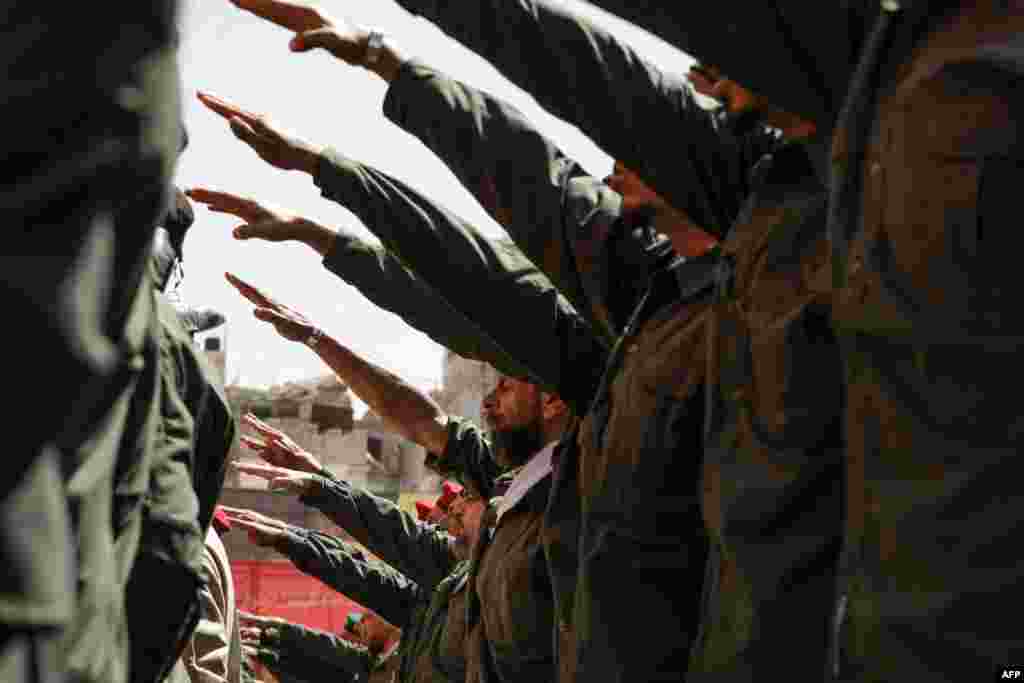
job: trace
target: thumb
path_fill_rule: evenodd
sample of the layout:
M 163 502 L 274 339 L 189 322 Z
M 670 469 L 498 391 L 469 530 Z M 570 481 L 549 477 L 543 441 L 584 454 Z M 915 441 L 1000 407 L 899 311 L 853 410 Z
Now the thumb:
M 334 28 L 330 27 L 324 27 L 304 32 L 298 33 L 289 41 L 289 48 L 294 52 L 304 52 L 318 48 L 323 48 L 333 52 L 335 48 L 341 39 Z

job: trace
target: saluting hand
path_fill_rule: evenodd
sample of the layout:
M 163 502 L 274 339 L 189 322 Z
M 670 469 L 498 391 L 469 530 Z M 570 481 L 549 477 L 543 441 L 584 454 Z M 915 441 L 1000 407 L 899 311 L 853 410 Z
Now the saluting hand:
M 319 162 L 321 150 L 283 129 L 266 117 L 248 112 L 224 100 L 200 91 L 196 96 L 208 108 L 228 121 L 231 129 L 235 136 L 249 146 L 263 159 L 274 167 L 284 170 L 299 170 L 314 176 Z
M 259 290 L 229 273 L 225 273 L 227 280 L 246 298 L 258 307 L 254 312 L 255 318 L 272 324 L 281 336 L 292 341 L 306 341 L 316 330 L 315 325 L 302 315 L 295 311 L 278 303 L 264 294 Z
M 237 527 L 247 532 L 251 542 L 262 547 L 273 547 L 284 536 L 288 529 L 288 525 L 286 523 L 250 510 L 221 506 L 231 522 L 232 528 Z
M 323 48 L 339 59 L 349 64 L 359 66 L 363 65 L 369 32 L 357 26 L 347 19 L 333 17 L 314 5 L 296 2 L 287 2 L 279 0 L 230 0 L 235 6 L 291 31 L 296 34 L 288 45 L 294 52 L 303 52 L 317 48 Z
M 299 241 L 309 245 L 326 257 L 334 241 L 336 233 L 306 218 L 286 212 L 274 206 L 258 202 L 253 199 L 229 193 L 200 188 L 194 188 L 184 191 L 187 196 L 197 203 L 204 204 L 212 212 L 231 214 L 246 222 L 235 228 L 232 234 L 237 240 L 259 239 L 272 242 Z
M 272 466 L 316 474 L 321 474 L 323 470 L 322 466 L 317 458 L 294 442 L 289 436 L 258 419 L 255 415 L 248 413 L 242 417 L 243 422 L 256 430 L 263 439 L 263 441 L 247 436 L 242 436 L 241 440 L 243 444 L 255 452 Z
M 242 463 L 233 460 L 232 465 L 237 471 L 267 480 L 269 490 L 276 491 L 285 491 L 300 495 L 314 491 L 317 482 L 316 475 L 306 472 L 301 472 L 280 467 L 265 465 Z
M 261 647 L 263 635 L 265 630 L 278 627 L 286 623 L 282 618 L 270 616 L 262 616 L 245 612 L 239 609 L 237 612 L 239 620 L 239 630 L 243 647 L 246 645 L 256 648 Z

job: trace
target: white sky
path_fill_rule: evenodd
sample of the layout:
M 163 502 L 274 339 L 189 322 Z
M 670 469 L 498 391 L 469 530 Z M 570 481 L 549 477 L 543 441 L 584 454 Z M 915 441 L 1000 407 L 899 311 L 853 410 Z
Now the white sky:
M 322 198 L 309 176 L 273 169 L 232 136 L 225 122 L 195 100 L 197 89 L 218 95 L 256 113 L 265 113 L 313 143 L 326 145 L 399 178 L 476 225 L 488 236 L 503 234 L 442 163 L 417 140 L 386 121 L 381 112 L 386 85 L 371 73 L 342 64 L 324 52 L 293 54 L 286 47 L 291 34 L 234 8 L 227 0 L 184 0 L 181 60 L 184 112 L 191 143 L 179 162 L 176 183 L 183 188 L 201 186 L 248 195 L 299 213 L 329 226 L 345 227 L 367 240 L 377 241 L 347 210 Z M 240 221 L 196 206 L 196 220 L 185 242 L 185 280 L 179 291 L 186 303 L 217 308 L 227 316 L 228 324 L 217 333 L 226 339 L 228 382 L 258 387 L 327 373 L 327 367 L 305 346 L 283 340 L 270 327 L 252 317 L 252 308 L 222 277 L 230 270 L 308 317 L 354 351 L 400 375 L 423 390 L 440 385 L 442 348 L 394 316 L 374 307 L 355 290 L 324 269 L 317 254 L 303 245 L 235 241 L 229 233 Z M 419 58 L 450 75 L 515 104 L 566 153 L 600 178 L 609 173 L 612 160 L 577 129 L 545 113 L 529 96 L 505 80 L 494 68 L 425 21 L 414 17 L 389 0 L 356 3 L 327 0 L 319 4 L 329 12 L 387 32 Z M 566 0 L 566 4 L 611 30 L 663 70 L 685 72 L 693 60 L 653 36 L 577 0 Z M 357 415 L 365 408 L 357 401 Z

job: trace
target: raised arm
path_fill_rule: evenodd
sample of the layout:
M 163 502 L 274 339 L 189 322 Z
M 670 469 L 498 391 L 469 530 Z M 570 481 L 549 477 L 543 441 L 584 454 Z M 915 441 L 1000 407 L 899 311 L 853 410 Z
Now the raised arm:
M 348 641 L 333 634 L 306 627 L 277 617 L 256 615 L 238 611 L 243 647 L 249 656 L 254 656 L 273 669 L 283 683 L 312 683 L 316 681 L 364 681 L 375 663 L 375 657 L 362 645 Z
M 621 219 L 622 198 L 606 184 L 591 176 L 532 125 L 514 106 L 414 61 L 407 61 L 393 80 L 384 103 L 384 115 L 418 138 L 438 156 L 504 227 L 529 257 L 535 260 L 580 311 L 589 314 L 592 325 L 614 337 L 619 334 L 654 268 L 670 250 L 669 242 L 645 230 L 631 230 Z M 628 292 L 628 283 L 639 283 L 639 292 Z
M 300 570 L 318 579 L 335 590 L 372 609 L 393 624 L 403 625 L 407 622 L 418 599 L 421 590 L 416 581 L 393 568 L 372 563 L 357 547 L 321 533 L 290 526 L 277 535 L 271 546 L 285 556 Z
M 690 216 L 699 225 L 722 230 L 732 222 L 728 210 L 738 211 L 738 202 L 722 196 L 715 180 L 732 162 L 733 149 L 720 143 L 712 116 L 698 105 L 683 73 L 665 73 L 638 55 L 630 46 L 560 4 L 546 0 L 478 0 L 468 3 L 455 3 L 448 0 L 397 0 L 402 7 L 433 22 L 459 42 L 488 60 L 507 78 L 532 95 L 546 109 L 579 128 L 616 159 L 634 171 L 670 203 Z
M 583 406 L 588 402 L 606 354 L 604 345 L 578 313 L 520 252 L 501 248 L 478 234 L 471 227 L 401 183 L 377 171 L 327 151 L 311 153 L 312 146 L 297 139 L 262 117 L 246 112 L 222 100 L 203 94 L 200 99 L 212 110 L 230 121 L 235 134 L 269 163 L 283 169 L 301 170 L 312 175 L 326 196 L 342 203 L 378 234 L 383 243 L 453 307 L 475 323 L 513 357 L 530 370 L 532 377 L 567 401 Z M 417 413 L 407 416 L 429 432 L 426 437 L 441 439 L 430 424 L 439 412 L 374 367 L 367 364 L 330 339 L 316 351 L 347 381 L 360 397 L 377 410 L 380 396 L 362 396 L 361 391 L 387 386 L 416 401 L 407 407 Z M 243 283 L 240 290 L 261 308 L 256 315 L 274 324 L 288 338 L 296 341 L 308 339 L 313 325 L 300 316 L 288 324 L 268 299 Z M 445 443 L 425 441 L 410 437 L 432 452 L 439 452 Z M 359 376 L 349 376 L 358 366 Z M 518 315 L 507 315 L 512 306 Z
M 312 681 L 324 681 L 335 680 L 339 672 L 359 676 L 356 680 L 363 681 L 369 674 L 376 659 L 365 646 L 354 643 L 334 634 L 290 622 L 286 622 L 268 637 L 264 635 L 264 640 L 277 649 L 285 663 L 294 662 L 302 662 L 301 669 L 306 679 Z
M 535 96 L 544 107 L 580 128 L 619 161 L 640 175 L 653 189 L 702 227 L 723 234 L 742 201 L 722 180 L 737 163 L 734 147 L 719 140 L 714 117 L 697 105 L 683 75 L 662 73 L 609 33 L 547 0 L 477 0 L 462 4 L 449 0 L 398 0 L 407 10 L 430 19 L 466 46 L 485 57 L 512 81 Z M 364 66 L 390 82 L 409 55 L 387 38 L 374 63 L 366 63 L 368 32 L 343 19 L 335 19 L 300 2 L 284 0 L 231 0 L 238 6 L 296 33 L 290 47 L 298 52 L 320 46 L 349 64 Z M 713 38 L 737 55 L 749 54 L 721 33 Z
M 324 152 L 314 179 L 326 197 L 344 205 L 377 234 L 384 244 L 457 310 L 471 320 L 527 368 L 540 383 L 569 401 L 587 402 L 607 352 L 606 337 L 600 337 L 551 282 L 518 249 L 487 239 L 470 225 L 389 175 L 331 151 Z M 560 248 L 559 240 L 551 240 L 552 251 Z
M 856 46 L 863 40 L 873 3 L 808 3 L 801 0 L 777 0 L 755 4 L 744 0 L 721 0 L 696 6 L 690 3 L 666 3 L 659 0 L 587 0 L 592 4 L 644 28 L 700 61 L 717 66 L 726 74 L 785 109 L 817 124 L 820 129 L 828 128 L 838 114 L 854 63 Z M 508 5 L 524 5 L 521 0 Z M 403 5 L 411 0 L 398 0 Z
M 453 309 L 449 303 L 386 249 L 368 243 L 344 229 L 335 230 L 246 197 L 202 188 L 188 190 L 188 196 L 205 205 L 212 211 L 237 216 L 245 222 L 233 231 L 235 238 L 241 240 L 258 239 L 273 243 L 288 241 L 303 243 L 321 256 L 327 269 L 357 289 L 375 305 L 402 318 L 406 323 L 463 357 L 487 362 L 504 374 L 525 379 L 529 376 L 528 370 L 512 358 L 471 321 Z
M 433 525 L 420 522 L 391 502 L 345 482 L 320 478 L 299 499 L 305 504 L 316 508 L 346 531 L 378 557 L 420 585 L 423 590 L 430 591 L 453 569 L 458 560 L 452 550 L 452 539 Z

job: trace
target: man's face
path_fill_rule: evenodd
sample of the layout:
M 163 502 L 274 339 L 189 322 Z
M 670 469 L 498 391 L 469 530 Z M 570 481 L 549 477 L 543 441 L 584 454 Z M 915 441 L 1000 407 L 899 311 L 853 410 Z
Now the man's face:
M 483 419 L 494 433 L 495 445 L 500 458 L 507 461 L 498 463 L 507 466 L 514 466 L 523 463 L 543 447 L 543 406 L 541 390 L 535 384 L 502 376 L 493 390 L 485 397 L 482 408 Z

